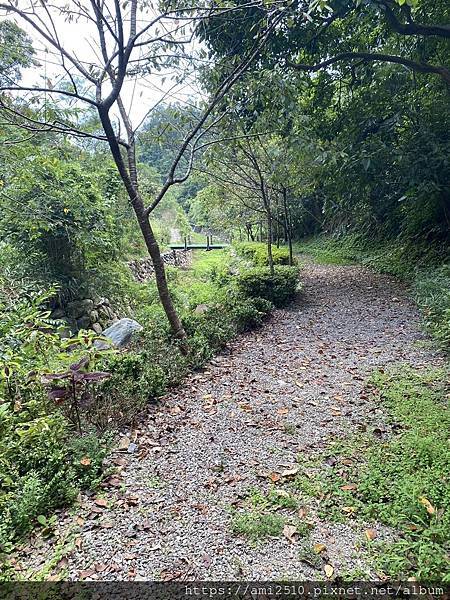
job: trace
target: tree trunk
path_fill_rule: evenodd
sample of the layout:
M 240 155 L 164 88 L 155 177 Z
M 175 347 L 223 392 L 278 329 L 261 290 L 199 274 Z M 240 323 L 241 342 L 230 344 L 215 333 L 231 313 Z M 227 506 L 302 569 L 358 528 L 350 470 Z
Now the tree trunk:
M 287 238 L 289 250 L 289 265 L 292 266 L 293 264 L 293 255 L 292 236 L 292 232 L 289 213 L 288 207 L 287 196 L 287 192 L 286 188 L 283 188 L 283 203 L 285 226 L 285 231 Z
M 271 212 L 269 207 L 267 211 L 267 242 L 268 262 L 271 275 L 275 274 L 274 273 L 274 266 L 272 250 L 272 245 L 273 225 Z
M 186 340 L 187 336 L 180 319 L 173 304 L 168 287 L 165 271 L 165 267 L 158 244 L 153 231 L 148 217 L 143 212 L 139 214 L 136 212 L 138 221 L 145 243 L 153 264 L 159 297 L 175 337 L 182 340 Z
M 110 148 L 115 163 L 128 195 L 131 204 L 134 211 L 148 251 L 153 263 L 159 297 L 174 335 L 184 341 L 187 337 L 184 329 L 173 304 L 170 295 L 165 274 L 165 267 L 161 255 L 160 249 L 150 224 L 149 217 L 145 210 L 145 206 L 138 189 L 137 172 L 134 154 L 134 139 L 132 135 L 128 152 L 129 171 L 127 170 L 124 159 L 109 116 L 108 109 L 99 108 L 98 111 Z

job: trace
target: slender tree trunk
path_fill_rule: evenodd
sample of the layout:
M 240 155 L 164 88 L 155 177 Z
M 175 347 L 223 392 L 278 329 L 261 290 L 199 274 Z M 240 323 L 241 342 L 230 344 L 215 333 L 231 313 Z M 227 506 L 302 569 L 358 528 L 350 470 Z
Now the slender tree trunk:
M 293 264 L 293 252 L 292 237 L 292 233 L 287 198 L 287 190 L 283 186 L 283 203 L 285 226 L 285 231 L 288 243 L 289 251 L 289 265 L 292 266 Z
M 154 267 L 156 283 L 160 300 L 174 335 L 184 341 L 187 337 L 184 329 L 173 304 L 168 287 L 164 263 L 162 259 L 160 249 L 149 221 L 149 216 L 146 212 L 144 203 L 139 193 L 137 183 L 137 172 L 134 154 L 134 139 L 129 137 L 130 145 L 128 156 L 129 170 L 127 169 L 107 110 L 99 110 L 99 115 L 116 165 L 127 192 L 129 199 L 134 211 L 143 237 Z
M 268 262 L 271 275 L 275 274 L 274 273 L 274 266 L 272 248 L 273 223 L 271 211 L 269 207 L 267 211 L 267 242 Z
M 184 328 L 173 304 L 168 287 L 165 270 L 165 266 L 161 254 L 159 246 L 156 239 L 148 217 L 145 213 L 136 211 L 137 218 L 145 243 L 153 264 L 158 293 L 162 305 L 173 332 L 176 337 L 184 341 L 187 337 Z

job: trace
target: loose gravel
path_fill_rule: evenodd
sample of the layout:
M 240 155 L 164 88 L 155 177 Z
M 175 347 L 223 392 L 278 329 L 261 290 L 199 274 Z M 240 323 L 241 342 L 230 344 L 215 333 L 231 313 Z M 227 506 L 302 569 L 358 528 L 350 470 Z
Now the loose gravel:
M 302 270 L 303 290 L 295 304 L 277 311 L 261 329 L 239 337 L 201 372 L 193 374 L 158 403 L 137 430 L 125 433 L 110 460 L 117 470 L 101 494 L 83 496 L 75 510 L 61 514 L 57 537 L 47 540 L 35 536 L 16 558 L 19 573 L 38 571 L 59 551 L 62 556 L 52 573 L 63 572 L 66 579 L 123 580 L 249 580 L 312 579 L 324 577 L 322 566 L 308 564 L 301 553 L 302 544 L 324 543 L 335 574 L 366 565 L 360 545 L 364 529 L 351 523 L 339 524 L 321 521 L 311 512 L 308 517 L 314 525 L 310 539 L 269 538 L 253 544 L 232 531 L 230 521 L 251 487 L 267 491 L 271 484 L 268 474 L 295 467 L 298 457 L 312 455 L 331 441 L 349 436 L 359 428 L 383 426 L 383 412 L 364 391 L 364 381 L 372 370 L 403 361 L 423 368 L 441 361 L 420 329 L 420 318 L 403 285 L 393 278 L 379 275 L 357 266 L 325 266 L 307 263 Z M 70 541 L 70 552 L 56 549 L 57 539 Z M 381 538 L 391 534 L 373 522 Z M 101 495 L 109 506 L 96 503 Z

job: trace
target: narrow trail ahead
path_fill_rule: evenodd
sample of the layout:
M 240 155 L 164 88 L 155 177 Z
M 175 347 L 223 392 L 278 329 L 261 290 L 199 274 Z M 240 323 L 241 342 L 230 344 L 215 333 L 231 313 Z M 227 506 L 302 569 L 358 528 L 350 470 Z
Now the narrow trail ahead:
M 201 373 L 194 374 L 153 408 L 146 422 L 134 433 L 137 449 L 134 454 L 116 451 L 111 461 L 121 469 L 105 492 L 109 507 L 98 506 L 93 498 L 84 497 L 81 511 L 65 517 L 59 530 L 75 531 L 76 550 L 67 557 L 70 579 L 140 580 L 145 579 L 317 579 L 318 573 L 299 556 L 299 541 L 291 542 L 284 536 L 263 540 L 254 545 L 230 529 L 231 511 L 240 507 L 250 487 L 267 491 L 272 483 L 266 474 L 287 469 L 296 464 L 298 455 L 307 455 L 324 448 L 329 441 L 346 437 L 360 428 L 383 426 L 383 412 L 363 393 L 364 379 L 374 368 L 405 361 L 418 366 L 440 363 L 440 358 L 419 341 L 424 338 L 419 325 L 419 317 L 403 286 L 393 278 L 377 275 L 357 266 L 321 266 L 308 263 L 302 272 L 304 288 L 296 305 L 277 312 L 263 328 L 238 338 Z M 311 512 L 307 516 L 314 524 L 309 543 L 323 542 L 336 573 L 363 564 L 355 547 L 362 534 L 361 525 L 325 523 Z M 37 540 L 33 552 L 35 565 L 49 550 L 47 542 Z

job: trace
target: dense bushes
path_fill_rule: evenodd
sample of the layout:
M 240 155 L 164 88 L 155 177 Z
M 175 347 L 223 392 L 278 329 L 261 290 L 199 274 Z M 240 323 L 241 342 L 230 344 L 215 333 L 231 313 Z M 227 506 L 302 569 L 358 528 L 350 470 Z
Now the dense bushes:
M 267 245 L 263 243 L 253 243 L 250 242 L 246 243 L 240 243 L 235 245 L 236 252 L 241 256 L 250 260 L 257 266 L 266 266 L 269 264 L 268 257 L 268 252 Z M 275 265 L 289 265 L 289 250 L 284 247 L 280 247 L 272 246 L 272 257 Z
M 52 329 L 46 312 L 39 307 L 47 296 L 38 294 L 33 297 L 27 295 L 11 298 L 1 297 L 0 346 L 0 463 L 0 553 L 6 552 L 15 539 L 29 530 L 38 522 L 46 523 L 46 514 L 75 498 L 79 490 L 93 485 L 100 474 L 101 463 L 106 451 L 105 446 L 97 436 L 73 436 L 74 427 L 67 416 L 50 398 L 41 381 L 41 375 L 57 367 L 62 371 L 79 356 L 75 347 L 69 352 L 66 345 Z M 89 352 L 87 346 L 82 348 L 82 352 Z
M 416 299 L 423 313 L 426 326 L 430 333 L 441 343 L 444 348 L 450 349 L 450 265 L 447 264 L 419 275 L 415 278 L 414 286 Z
M 271 302 L 276 306 L 281 306 L 287 303 L 295 294 L 298 288 L 298 270 L 294 267 L 275 267 L 275 271 L 272 275 L 267 267 L 255 267 L 240 274 L 237 280 L 238 289 L 247 297 L 256 297 L 263 298 Z

